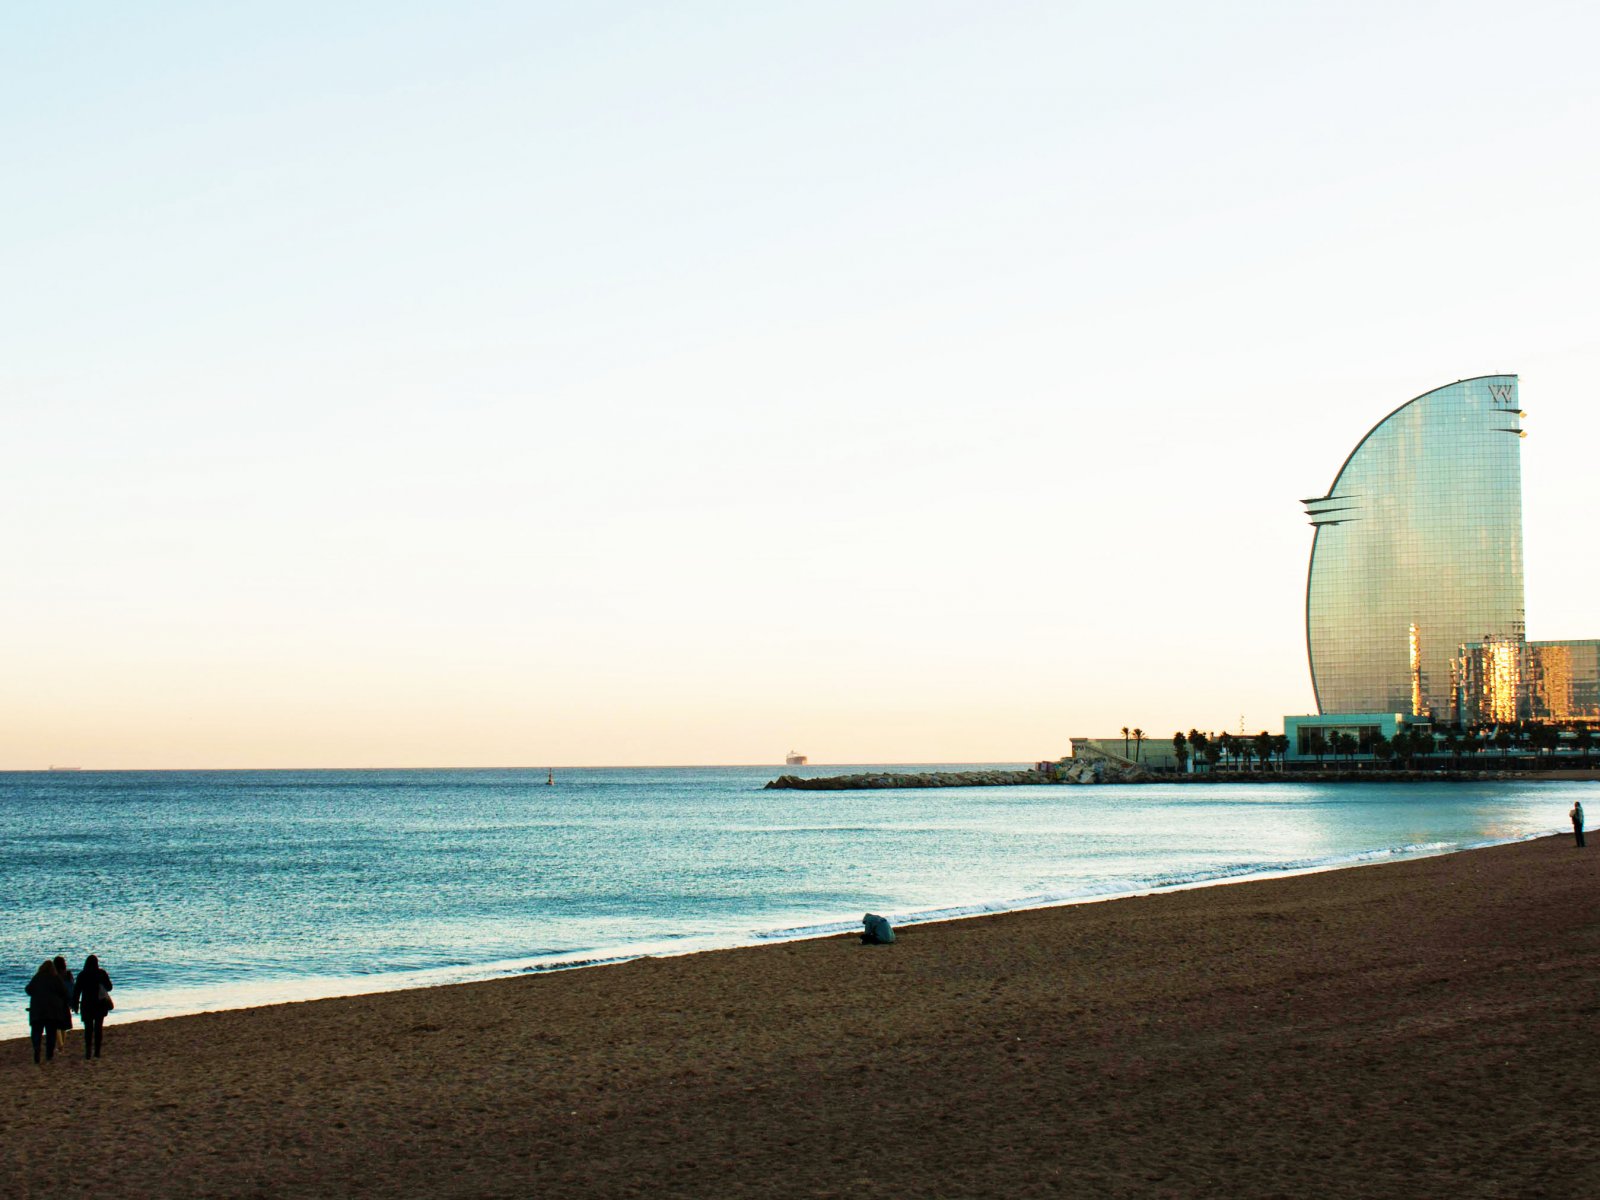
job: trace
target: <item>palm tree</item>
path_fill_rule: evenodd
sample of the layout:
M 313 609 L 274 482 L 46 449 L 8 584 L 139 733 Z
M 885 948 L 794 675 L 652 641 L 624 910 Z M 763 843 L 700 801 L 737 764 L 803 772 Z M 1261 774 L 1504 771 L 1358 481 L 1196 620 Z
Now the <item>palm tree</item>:
M 1509 727 L 1501 726 L 1496 731 L 1493 737 L 1493 745 L 1502 752 L 1502 761 L 1504 765 L 1508 752 L 1514 741 L 1514 737 Z
M 1380 733 L 1373 738 L 1371 745 L 1371 750 L 1374 756 L 1378 761 L 1386 764 L 1394 758 L 1395 748 L 1391 740 Z
M 1257 760 L 1262 764 L 1262 769 L 1266 770 L 1270 765 L 1274 748 L 1273 736 L 1266 731 L 1262 731 L 1255 737 L 1255 748 Z
M 1535 725 L 1528 730 L 1529 741 L 1534 753 L 1536 766 L 1540 751 L 1553 760 L 1560 745 L 1561 737 L 1560 732 L 1556 727 L 1548 725 Z
M 1410 732 L 1407 728 L 1398 728 L 1391 740 L 1392 758 L 1397 769 L 1409 769 L 1413 748 Z
M 1280 771 L 1286 770 L 1286 754 L 1289 747 L 1289 742 L 1286 734 L 1277 734 L 1272 736 L 1273 749 L 1277 753 Z
M 1547 727 L 1535 726 L 1528 729 L 1525 734 L 1527 744 L 1533 755 L 1535 769 L 1537 769 L 1541 753 L 1546 752 L 1549 748 L 1549 731 Z
M 1209 743 L 1209 739 L 1202 733 L 1192 727 L 1188 734 L 1188 741 L 1192 751 L 1196 768 L 1197 769 Z
M 1145 736 L 1142 728 L 1136 728 L 1132 731 L 1135 747 L 1135 761 L 1139 761 L 1142 757 L 1142 742 Z
M 1124 759 L 1129 757 L 1129 744 L 1130 731 L 1129 727 L 1125 726 L 1121 728 L 1121 732 L 1124 739 Z
M 1188 756 L 1187 740 L 1183 732 L 1179 731 L 1173 735 L 1172 741 L 1177 772 L 1183 773 L 1187 762 Z
M 1221 750 L 1219 744 L 1211 741 L 1202 734 L 1202 752 L 1209 769 L 1214 769 L 1221 755 Z
M 1594 743 L 1593 732 L 1589 726 L 1585 725 L 1578 729 L 1575 740 L 1575 748 L 1582 756 L 1582 765 L 1587 768 L 1589 761 L 1589 753 Z
M 1237 753 L 1233 736 L 1227 732 L 1223 732 L 1218 739 L 1218 747 L 1223 756 L 1230 759 L 1235 759 Z

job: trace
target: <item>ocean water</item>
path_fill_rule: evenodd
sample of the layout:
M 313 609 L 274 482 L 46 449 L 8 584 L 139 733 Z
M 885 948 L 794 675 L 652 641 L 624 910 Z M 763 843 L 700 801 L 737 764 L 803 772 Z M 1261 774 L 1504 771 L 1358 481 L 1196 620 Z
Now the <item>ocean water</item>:
M 0 1010 L 0 1037 L 26 1035 L 24 984 L 42 958 L 64 953 L 75 969 L 95 951 L 116 981 L 114 1021 L 429 984 L 855 929 L 866 910 L 901 923 L 1440 852 L 1563 830 L 1573 799 L 1600 800 L 1595 783 L 1054 786 L 846 792 L 762 791 L 776 773 L 833 774 L 844 768 L 563 769 L 549 788 L 542 770 L 0 773 L 0 979 L 10 979 L 15 1003 Z

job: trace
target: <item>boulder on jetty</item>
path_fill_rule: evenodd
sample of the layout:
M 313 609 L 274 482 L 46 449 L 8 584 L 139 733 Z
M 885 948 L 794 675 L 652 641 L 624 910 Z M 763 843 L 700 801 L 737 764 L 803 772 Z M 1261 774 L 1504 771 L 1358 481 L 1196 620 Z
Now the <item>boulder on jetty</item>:
M 1063 764 L 1054 762 L 1049 769 L 954 771 L 949 772 L 893 773 L 878 772 L 829 777 L 807 778 L 786 774 L 763 785 L 767 789 L 822 790 L 859 790 L 911 788 L 1006 786 L 1070 783 L 1081 784 L 1146 782 L 1153 777 L 1141 768 L 1124 768 L 1101 761 Z

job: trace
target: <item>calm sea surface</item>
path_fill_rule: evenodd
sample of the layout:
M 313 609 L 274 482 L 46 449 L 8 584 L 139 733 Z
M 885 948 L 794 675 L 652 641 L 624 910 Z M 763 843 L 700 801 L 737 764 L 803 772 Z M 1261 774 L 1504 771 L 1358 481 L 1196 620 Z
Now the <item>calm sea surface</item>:
M 76 971 L 86 953 L 97 952 L 117 983 L 115 1020 L 467 979 L 652 953 L 670 953 L 851 929 L 868 909 L 908 921 L 1442 851 L 1561 830 L 1575 797 L 1600 803 L 1600 785 L 1589 783 L 1079 787 L 1056 786 L 824 793 L 762 791 L 761 784 L 787 768 L 565 769 L 548 788 L 543 770 L 0 773 L 0 976 L 11 980 L 15 1003 L 0 1011 L 0 1037 L 26 1035 L 22 988 L 41 958 L 65 953 Z

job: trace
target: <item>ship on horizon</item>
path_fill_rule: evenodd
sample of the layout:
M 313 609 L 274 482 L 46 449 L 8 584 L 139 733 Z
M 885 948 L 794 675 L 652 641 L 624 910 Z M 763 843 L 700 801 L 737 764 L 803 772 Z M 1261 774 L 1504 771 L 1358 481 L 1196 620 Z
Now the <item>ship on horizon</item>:
M 785 759 L 785 766 L 808 765 L 808 757 L 791 749 Z

